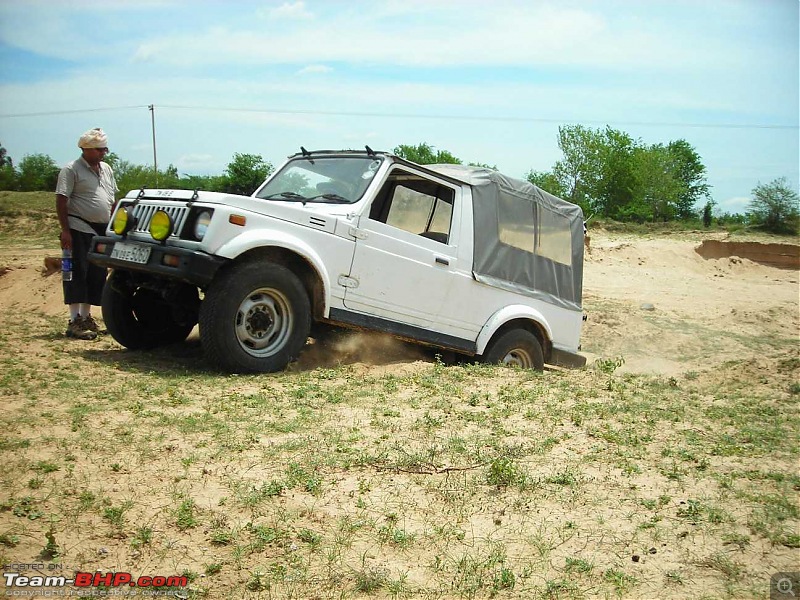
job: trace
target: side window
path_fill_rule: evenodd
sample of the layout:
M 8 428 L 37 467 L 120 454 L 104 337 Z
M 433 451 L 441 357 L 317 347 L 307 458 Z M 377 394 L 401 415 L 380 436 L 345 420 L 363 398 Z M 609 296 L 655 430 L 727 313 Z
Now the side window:
M 566 265 L 571 265 L 571 231 L 568 219 L 543 207 L 539 207 L 539 228 L 536 246 L 536 254 Z
M 426 194 L 419 192 L 399 182 L 394 188 L 386 221 L 388 225 L 399 228 L 414 234 L 420 234 L 426 230 L 428 219 L 434 208 L 436 199 Z
M 449 240 L 455 190 L 418 176 L 400 171 L 396 171 L 388 178 L 383 192 L 378 195 L 377 204 L 371 211 L 370 218 L 383 222 L 390 226 L 446 244 Z
M 532 253 L 534 252 L 535 227 L 534 208 L 533 203 L 517 201 L 514 197 L 506 195 L 500 195 L 498 202 L 498 234 L 500 242 L 519 249 Z
M 517 199 L 513 196 L 502 194 L 498 200 L 498 236 L 500 242 L 518 249 L 541 256 L 562 264 L 571 265 L 572 256 L 570 223 L 568 219 L 540 205 L 535 205 L 531 202 Z

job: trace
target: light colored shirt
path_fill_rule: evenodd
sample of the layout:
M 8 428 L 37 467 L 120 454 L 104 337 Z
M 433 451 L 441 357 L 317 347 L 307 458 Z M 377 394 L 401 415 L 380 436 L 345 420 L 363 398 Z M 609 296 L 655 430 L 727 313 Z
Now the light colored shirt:
M 106 223 L 110 220 L 111 210 L 115 200 L 115 193 L 118 189 L 112 168 L 104 162 L 99 162 L 100 174 L 95 173 L 86 161 L 81 157 L 68 164 L 60 171 L 55 193 L 67 197 L 68 201 L 67 205 L 69 217 L 69 228 L 86 233 L 95 233 L 85 221 L 92 223 Z

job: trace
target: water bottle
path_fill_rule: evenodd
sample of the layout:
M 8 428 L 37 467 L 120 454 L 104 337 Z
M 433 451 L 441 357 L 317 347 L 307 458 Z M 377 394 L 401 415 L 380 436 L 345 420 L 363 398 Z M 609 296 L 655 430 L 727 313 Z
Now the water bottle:
M 69 282 L 67 281 L 72 281 L 73 276 L 73 272 L 72 253 L 70 249 L 63 249 L 62 254 L 61 266 L 62 268 L 62 281 Z

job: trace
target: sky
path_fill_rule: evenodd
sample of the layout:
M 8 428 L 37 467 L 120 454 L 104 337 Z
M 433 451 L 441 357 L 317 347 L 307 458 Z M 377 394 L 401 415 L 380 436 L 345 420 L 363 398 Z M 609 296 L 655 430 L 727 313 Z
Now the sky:
M 61 166 L 79 155 L 77 140 L 88 128 L 101 127 L 109 134 L 109 146 L 123 161 L 152 165 L 155 159 L 161 169 L 172 163 L 182 174 L 221 174 L 235 153 L 257 154 L 276 166 L 302 146 L 308 149 L 370 148 L 389 151 L 401 144 L 426 143 L 466 161 L 495 165 L 508 176 L 523 178 L 530 170 L 547 171 L 563 156 L 558 147 L 558 126 L 577 124 L 596 129 L 611 126 L 648 145 L 686 139 L 702 157 L 717 212 L 744 212 L 754 187 L 783 176 L 796 191 L 800 180 L 799 87 L 800 21 L 798 0 L 309 0 L 216 1 L 154 0 L 0 0 L 0 142 L 17 165 L 26 154 L 48 154 Z

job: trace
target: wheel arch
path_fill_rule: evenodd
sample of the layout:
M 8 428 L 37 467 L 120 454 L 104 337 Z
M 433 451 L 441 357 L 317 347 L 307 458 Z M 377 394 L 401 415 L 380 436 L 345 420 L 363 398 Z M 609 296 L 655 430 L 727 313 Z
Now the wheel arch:
M 546 321 L 541 314 L 527 307 L 508 307 L 498 312 L 489 320 L 480 333 L 476 342 L 478 356 L 483 354 L 491 343 L 509 331 L 515 329 L 523 329 L 528 331 L 536 337 L 541 346 L 545 361 L 549 360 L 552 349 L 552 333 Z
M 270 262 L 284 266 L 293 272 L 301 282 L 310 300 L 312 311 L 312 319 L 317 320 L 324 317 L 329 301 L 329 290 L 325 283 L 327 274 L 321 262 L 313 262 L 306 256 L 292 249 L 280 246 L 263 246 L 249 249 L 227 263 L 223 268 L 228 269 L 245 262 Z

